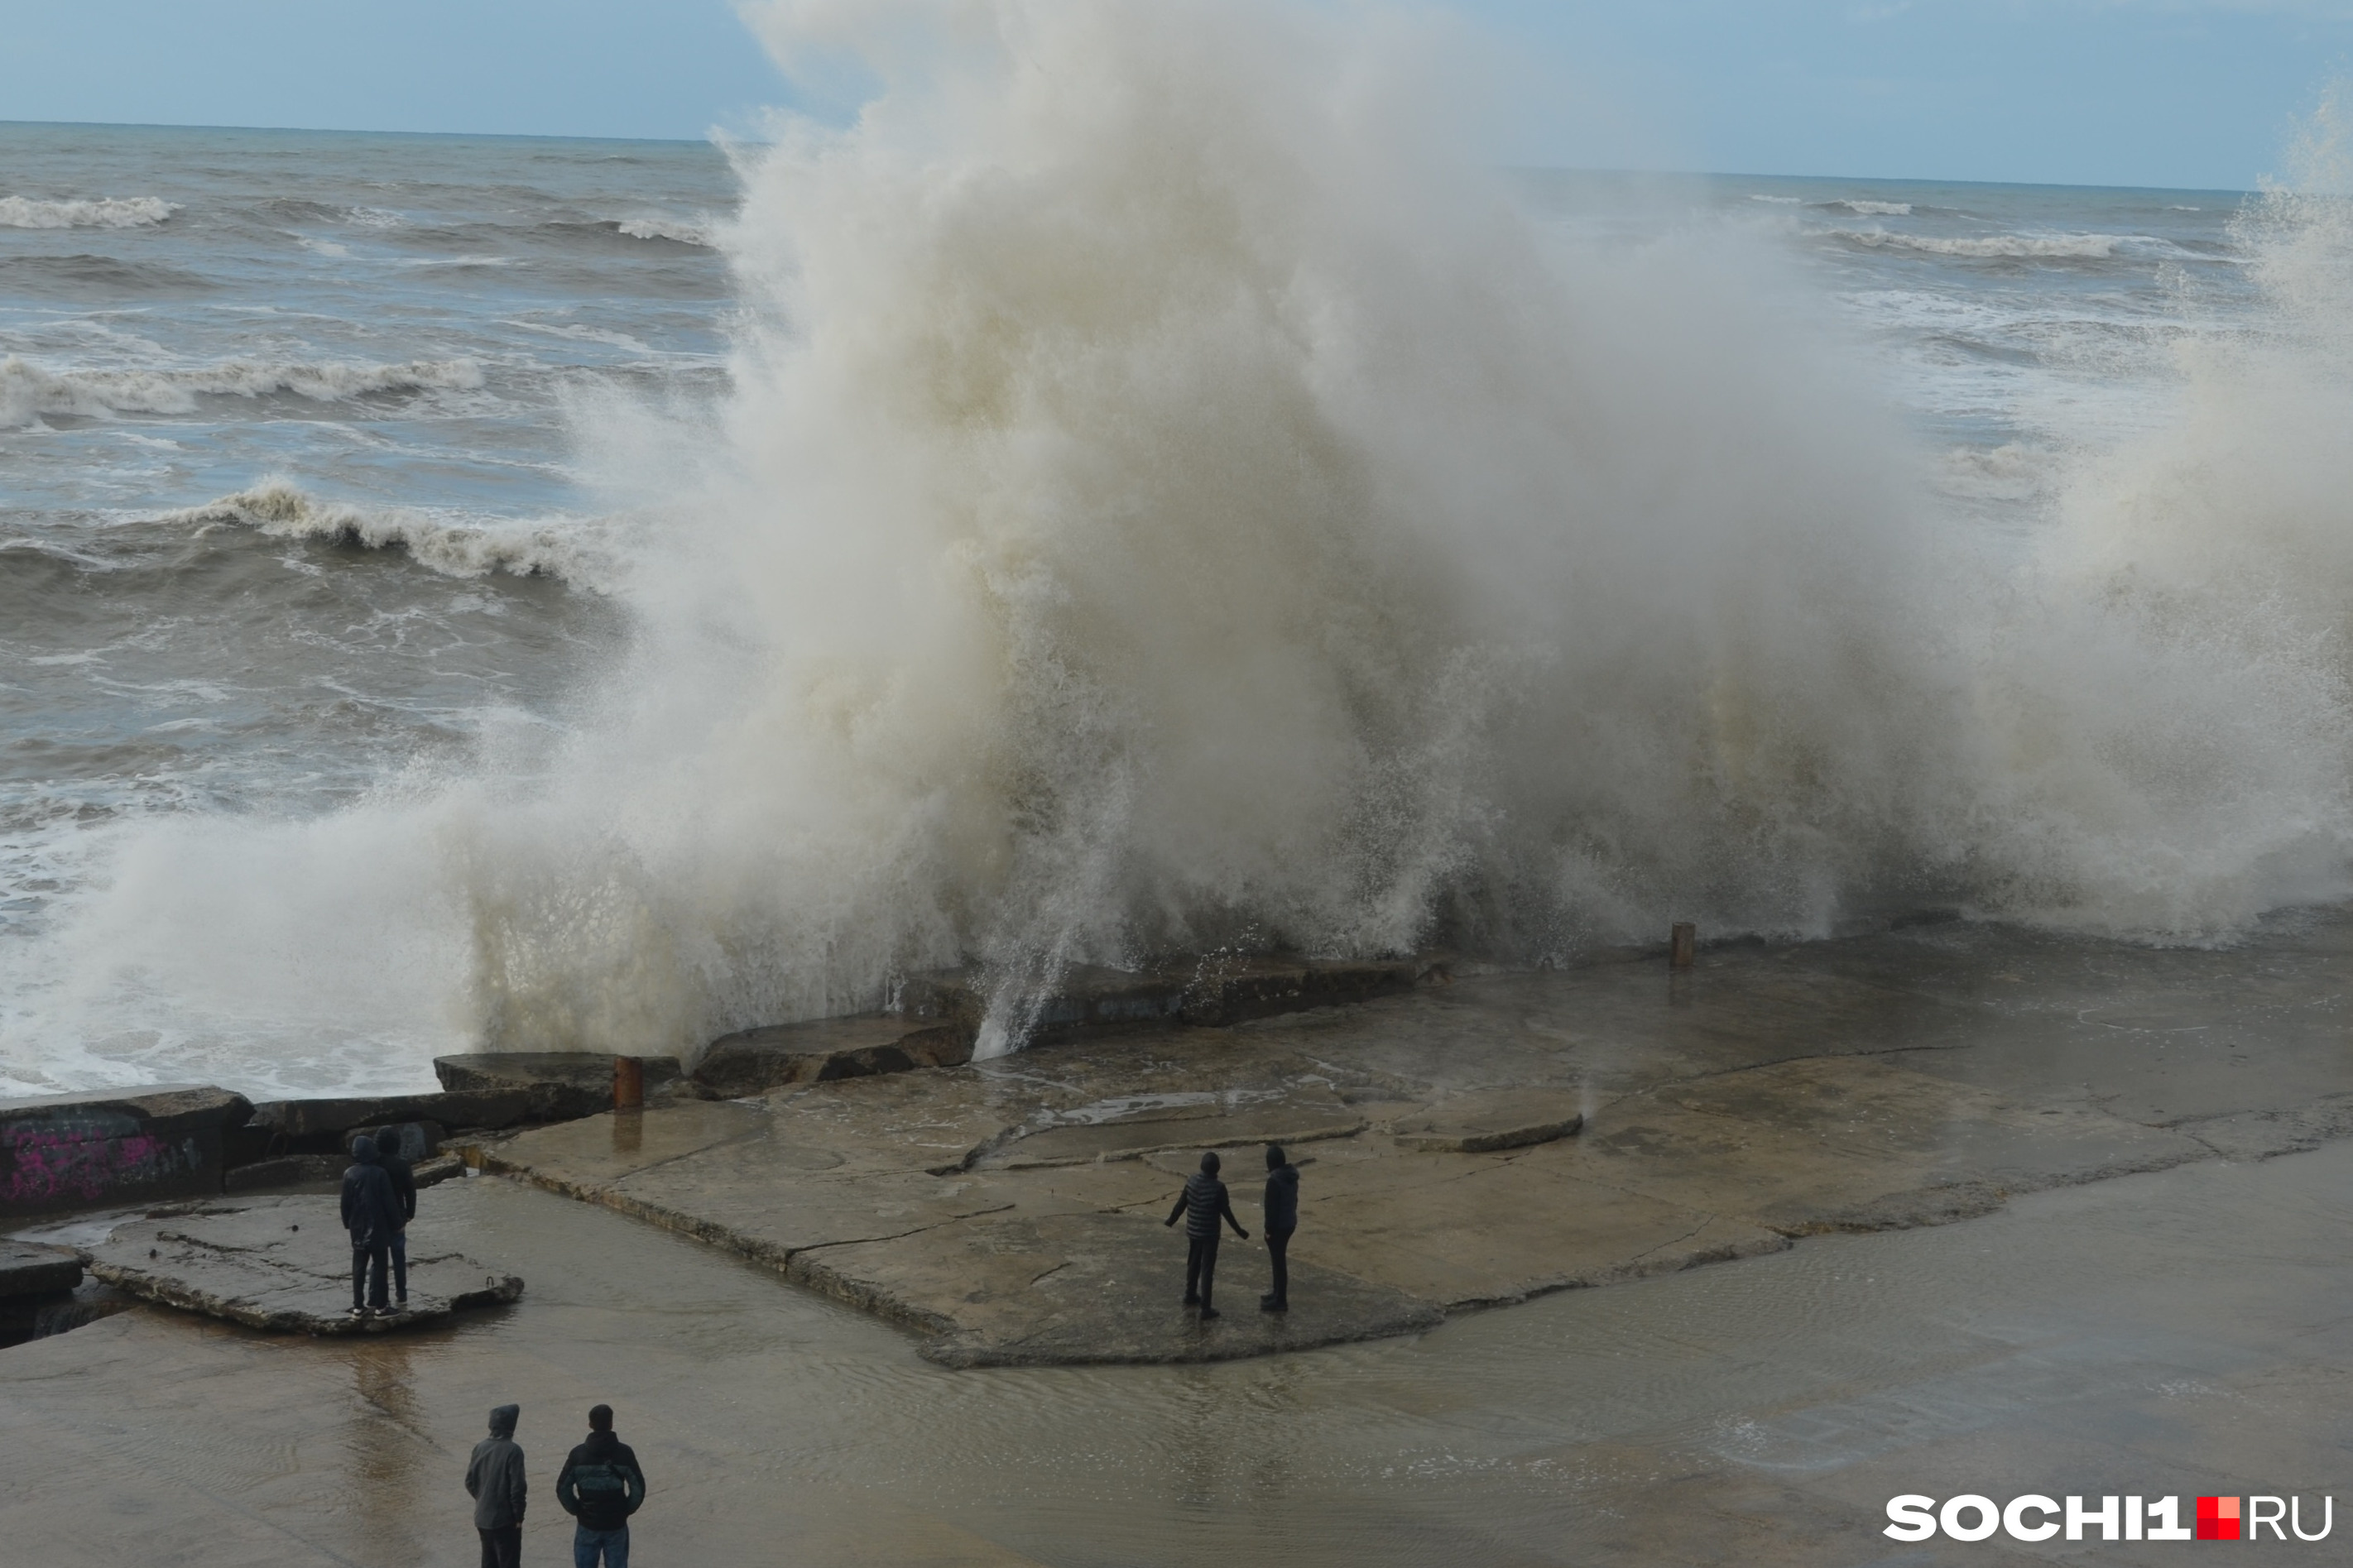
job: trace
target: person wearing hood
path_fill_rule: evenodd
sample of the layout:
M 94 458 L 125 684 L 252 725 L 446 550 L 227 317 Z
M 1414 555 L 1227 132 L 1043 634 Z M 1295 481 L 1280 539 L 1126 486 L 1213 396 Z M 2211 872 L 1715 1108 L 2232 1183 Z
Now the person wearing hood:
M 1287 1312 L 1287 1247 L 1298 1223 L 1299 1174 L 1296 1167 L 1289 1163 L 1282 1146 L 1270 1144 L 1264 1153 L 1269 1173 L 1263 1197 L 1263 1225 L 1271 1267 L 1271 1289 L 1260 1300 L 1262 1311 Z
M 474 1521 L 481 1544 L 480 1568 L 519 1568 L 521 1531 L 524 1516 L 527 1488 L 524 1454 L 513 1439 L 521 1411 L 518 1404 L 494 1407 L 489 1417 L 490 1436 L 474 1447 L 465 1479 L 466 1489 L 475 1500 Z
M 407 1303 L 405 1226 L 416 1217 L 417 1195 L 412 1167 L 400 1154 L 401 1130 L 398 1126 L 381 1129 L 377 1140 L 378 1163 L 384 1167 L 401 1209 L 401 1223 L 389 1238 L 390 1279 L 396 1309 L 405 1310 Z
M 363 1135 L 353 1145 L 353 1163 L 344 1172 L 341 1198 L 342 1218 L 352 1240 L 353 1302 L 349 1314 L 354 1318 L 390 1313 L 386 1290 L 389 1245 L 403 1223 L 402 1209 L 390 1178 L 379 1162 L 374 1140 Z
M 628 1568 L 629 1518 L 643 1503 L 648 1487 L 633 1451 L 614 1434 L 612 1407 L 600 1404 L 588 1412 L 590 1431 L 584 1442 L 572 1449 L 555 1484 L 558 1503 L 577 1519 L 574 1546 L 575 1568 Z
M 1205 1321 L 1220 1317 L 1211 1302 L 1221 1220 L 1247 1241 L 1249 1234 L 1234 1216 L 1227 1187 L 1218 1176 L 1221 1162 L 1215 1151 L 1202 1154 L 1198 1171 L 1188 1177 L 1165 1225 L 1173 1226 L 1181 1215 L 1187 1220 L 1188 1253 L 1183 1305 L 1199 1307 L 1199 1319 Z

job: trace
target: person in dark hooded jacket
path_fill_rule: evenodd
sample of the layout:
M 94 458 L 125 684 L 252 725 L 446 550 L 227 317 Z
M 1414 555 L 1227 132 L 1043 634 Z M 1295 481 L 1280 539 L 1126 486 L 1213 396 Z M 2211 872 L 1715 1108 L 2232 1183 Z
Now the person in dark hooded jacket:
M 598 1568 L 600 1554 L 605 1568 L 628 1568 L 629 1542 L 628 1519 L 643 1504 L 648 1487 L 633 1451 L 614 1433 L 612 1407 L 599 1404 L 587 1413 L 591 1430 L 584 1442 L 572 1449 L 555 1484 L 558 1502 L 577 1520 L 574 1546 L 575 1568 Z
M 412 1167 L 399 1153 L 401 1128 L 389 1127 L 380 1130 L 378 1140 L 378 1162 L 385 1169 L 401 1209 L 402 1222 L 389 1238 L 389 1274 L 395 1302 L 405 1309 L 407 1300 L 405 1237 L 406 1225 L 416 1217 L 417 1197 Z
M 389 1310 L 386 1291 L 387 1252 L 392 1238 L 404 1223 L 401 1206 L 388 1175 L 379 1163 L 374 1140 L 363 1135 L 353 1145 L 353 1164 L 343 1174 L 341 1205 L 343 1222 L 351 1236 L 353 1257 L 353 1318 Z
M 1198 1171 L 1188 1177 L 1166 1223 L 1172 1227 L 1180 1216 L 1187 1218 L 1188 1252 L 1183 1306 L 1199 1306 L 1199 1318 L 1205 1321 L 1221 1316 L 1211 1304 L 1221 1219 L 1246 1241 L 1250 1236 L 1233 1214 L 1227 1187 L 1218 1176 L 1221 1162 L 1215 1151 L 1203 1153 Z
M 1268 1145 L 1265 1156 L 1269 1173 L 1263 1198 L 1263 1225 L 1271 1268 L 1271 1289 L 1260 1300 L 1262 1311 L 1287 1312 L 1287 1248 L 1298 1221 L 1299 1173 L 1279 1145 Z
M 480 1568 L 519 1568 L 521 1529 L 524 1516 L 527 1489 L 524 1453 L 512 1438 L 519 1420 L 520 1405 L 507 1405 L 494 1408 L 489 1415 L 489 1436 L 474 1447 L 465 1479 L 468 1493 L 475 1499 L 474 1521 L 481 1544 Z

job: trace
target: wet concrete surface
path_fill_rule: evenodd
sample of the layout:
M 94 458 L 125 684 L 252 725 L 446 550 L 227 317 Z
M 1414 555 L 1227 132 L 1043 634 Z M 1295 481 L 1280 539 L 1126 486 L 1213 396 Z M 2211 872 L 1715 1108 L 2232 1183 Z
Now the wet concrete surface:
M 459 1478 L 491 1405 L 519 1400 L 533 1489 L 525 1562 L 566 1561 L 551 1482 L 591 1403 L 610 1402 L 648 1469 L 653 1494 L 633 1529 L 641 1563 L 1189 1566 L 1222 1561 L 1307 1568 L 1362 1564 L 2138 1563 L 2179 1554 L 2161 1544 L 1892 1543 L 1878 1533 L 1892 1494 L 2337 1494 L 2336 1543 L 2236 1546 L 2234 1563 L 2340 1561 L 2353 1413 L 2353 1142 L 2316 1152 L 2253 1163 L 2214 1162 L 2029 1196 L 1970 1224 L 1813 1240 L 1774 1255 L 1455 1320 L 1430 1332 L 1282 1357 L 1206 1365 L 945 1370 L 918 1357 L 909 1338 L 852 1309 L 782 1286 L 766 1268 L 599 1209 L 488 1176 L 437 1188 L 419 1218 L 448 1245 L 512 1258 L 533 1286 L 513 1309 L 411 1337 L 332 1342 L 265 1335 L 148 1308 L 0 1353 L 0 1451 L 11 1456 L 0 1530 L 18 1561 L 63 1565 L 470 1565 L 477 1555 Z
M 955 1364 L 1229 1359 L 1413 1330 L 1443 1313 L 1759 1254 L 1811 1235 L 1948 1222 L 1989 1212 L 2014 1194 L 2220 1157 L 2276 1153 L 2353 1131 L 2353 1076 L 2338 984 L 2353 930 L 2342 911 L 2276 921 L 2259 942 L 2229 952 L 2168 952 L 1952 923 L 1843 942 L 1711 952 L 1689 973 L 1632 961 L 1554 974 L 1480 976 L 1358 1005 L 1219 1030 L 1174 1028 L 1038 1049 L 997 1062 L 789 1087 L 761 1097 L 607 1115 L 512 1135 L 481 1152 L 488 1166 L 725 1247 L 930 1336 L 926 1352 Z M 1217 1149 L 1248 1226 L 1271 1141 L 1309 1161 L 1293 1259 L 1326 1281 L 1311 1306 L 1273 1326 L 1231 1312 L 1211 1328 L 1176 1310 L 1159 1220 L 1201 1149 Z M 1264 1283 L 1263 1256 L 1229 1237 L 1221 1271 L 1247 1308 Z
M 640 1562 L 1105 1564 L 2140 1563 L 2174 1551 L 2164 1543 L 1893 1542 L 1880 1533 L 1893 1494 L 2299 1494 L 2353 1505 L 2353 1141 L 2338 1142 L 2353 1065 L 2343 1026 L 2346 918 L 2284 920 L 2233 952 L 2157 952 L 1953 926 L 1814 948 L 1711 953 L 1683 980 L 1641 965 L 1473 981 L 1341 1013 L 1203 1036 L 1202 1057 L 1137 1040 L 1119 1049 L 1035 1053 L 968 1082 L 945 1072 L 817 1087 L 828 1094 L 575 1124 L 561 1178 L 625 1213 L 491 1175 L 429 1190 L 412 1237 L 507 1266 L 533 1284 L 514 1307 L 395 1340 L 277 1338 L 145 1307 L 0 1353 L 0 1539 L 40 1563 L 471 1563 L 476 1553 L 459 1478 L 491 1405 L 520 1400 L 534 1489 L 526 1561 L 564 1560 L 551 1480 L 590 1403 L 612 1402 L 654 1485 L 636 1529 Z M 1042 1362 L 1092 1356 L 1107 1291 L 1174 1287 L 1182 1245 L 1156 1224 L 1194 1148 L 1227 1115 L 1333 1115 L 1365 1125 L 1309 1142 L 1294 1317 L 1348 1307 L 1337 1276 L 1457 1313 L 1434 1328 L 1294 1353 L 1200 1364 L 944 1366 L 917 1353 L 969 1334 L 1067 1336 Z M 1386 1130 L 1436 1103 L 1531 1087 L 1586 1108 L 1577 1136 L 1483 1154 L 1417 1151 Z M 1021 1164 L 1007 1125 L 1039 1131 L 1127 1126 L 1082 1162 Z M 626 1213 L 629 1193 L 729 1223 L 673 1235 Z M 2338 1561 L 2349 1520 L 2330 1544 L 2239 1544 L 2232 1561 Z M 1263 1254 L 1229 1241 L 1220 1292 L 1247 1306 Z M 922 1319 L 957 1271 L 981 1300 Z M 893 1240 L 920 1233 L 965 1249 L 909 1256 Z M 1154 1118 L 1196 1123 L 1164 1147 Z

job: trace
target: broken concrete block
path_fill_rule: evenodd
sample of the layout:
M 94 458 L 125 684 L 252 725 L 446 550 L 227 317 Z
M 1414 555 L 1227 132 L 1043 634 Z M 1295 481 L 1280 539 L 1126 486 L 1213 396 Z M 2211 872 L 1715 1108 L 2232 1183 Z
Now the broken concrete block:
M 216 1202 L 124 1223 L 90 1252 L 90 1271 L 102 1280 L 146 1300 L 272 1331 L 342 1335 L 418 1327 L 440 1321 L 456 1312 L 514 1301 L 524 1281 L 452 1250 L 436 1249 L 429 1228 L 421 1223 L 408 1230 L 409 1307 L 396 1318 L 353 1319 L 350 1314 L 353 1257 L 334 1196 L 303 1194 Z
M 74 1290 L 80 1283 L 83 1272 L 80 1256 L 71 1249 L 15 1240 L 0 1239 L 0 1299 L 54 1294 Z
M 772 1026 L 723 1037 L 711 1045 L 694 1068 L 693 1081 L 709 1092 L 725 1098 L 749 1096 L 788 1085 L 960 1064 L 970 1059 L 974 1037 L 963 1026 L 889 1014 Z
M 1552 1142 L 1577 1133 L 1583 1122 L 1578 1096 L 1568 1091 L 1517 1089 L 1457 1095 L 1397 1121 L 1393 1129 L 1398 1145 L 1422 1152 L 1484 1152 L 1525 1147 Z
M 72 1208 L 218 1193 L 222 1187 L 225 1137 L 250 1118 L 254 1108 L 241 1096 L 209 1086 L 183 1085 L 0 1100 L 0 1216 L 31 1215 Z

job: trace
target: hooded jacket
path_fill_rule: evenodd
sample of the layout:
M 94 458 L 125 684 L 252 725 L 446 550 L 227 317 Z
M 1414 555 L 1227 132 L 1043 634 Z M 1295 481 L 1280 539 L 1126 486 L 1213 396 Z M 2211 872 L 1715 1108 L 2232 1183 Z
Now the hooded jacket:
M 355 1141 L 353 1150 L 354 1163 L 344 1172 L 341 1199 L 342 1218 L 355 1248 L 386 1245 L 405 1223 L 401 1206 L 389 1177 L 378 1161 L 373 1140 L 364 1137 Z
M 1263 1224 L 1269 1235 L 1286 1234 L 1296 1229 L 1298 1222 L 1299 1173 L 1296 1168 L 1287 1163 L 1271 1171 L 1267 1180 L 1263 1202 Z
M 559 1504 L 576 1517 L 584 1529 L 600 1531 L 620 1529 L 644 1501 L 648 1487 L 632 1450 L 611 1431 L 591 1431 L 586 1441 L 572 1449 L 555 1484 Z
M 1232 1212 L 1228 1189 L 1223 1182 L 1206 1171 L 1198 1171 L 1189 1175 L 1170 1215 L 1171 1224 L 1180 1214 L 1186 1217 L 1188 1238 L 1216 1242 L 1219 1235 L 1219 1225 L 1221 1218 L 1240 1235 L 1247 1234 Z
M 478 1530 L 497 1530 L 519 1525 L 523 1521 L 527 1489 L 524 1454 L 512 1438 L 519 1416 L 520 1405 L 507 1404 L 491 1410 L 489 1421 L 491 1436 L 474 1447 L 465 1479 L 467 1490 L 476 1500 L 474 1521 Z

